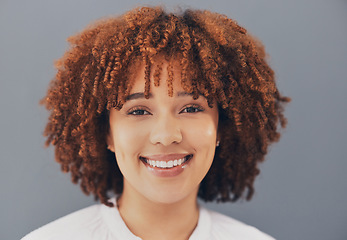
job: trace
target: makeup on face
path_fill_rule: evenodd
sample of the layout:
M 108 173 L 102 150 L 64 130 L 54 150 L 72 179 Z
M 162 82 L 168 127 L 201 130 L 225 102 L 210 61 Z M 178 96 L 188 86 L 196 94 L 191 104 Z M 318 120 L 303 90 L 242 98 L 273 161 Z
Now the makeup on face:
M 168 76 L 167 70 L 161 73 L 161 83 L 158 87 L 153 85 L 153 75 L 151 75 L 151 85 L 149 99 L 145 98 L 144 91 L 144 67 L 139 70 L 128 97 L 121 110 L 111 109 L 110 114 L 110 133 L 108 139 L 108 144 L 114 147 L 116 159 L 124 178 L 124 187 L 123 194 L 130 189 L 135 189 L 137 193 L 154 201 L 169 202 L 181 199 L 195 191 L 211 166 L 215 152 L 218 123 L 218 109 L 215 103 L 212 109 L 208 105 L 207 100 L 202 96 L 194 100 L 192 94 L 186 92 L 181 85 L 180 79 L 174 78 L 173 85 L 174 94 L 171 98 L 168 94 L 168 88 L 165 83 Z M 180 69 L 174 69 L 174 76 L 180 76 Z M 167 65 L 163 64 L 164 70 Z

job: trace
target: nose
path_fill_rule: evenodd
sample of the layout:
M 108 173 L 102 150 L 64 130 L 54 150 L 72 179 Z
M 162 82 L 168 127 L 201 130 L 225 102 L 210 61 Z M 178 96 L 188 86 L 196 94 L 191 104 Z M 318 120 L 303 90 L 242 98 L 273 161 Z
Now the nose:
M 157 120 L 154 122 L 150 135 L 150 140 L 152 144 L 161 144 L 165 146 L 168 146 L 173 143 L 180 143 L 182 140 L 182 134 L 181 129 L 179 125 L 179 120 L 169 114 L 163 114 L 162 116 L 158 116 Z

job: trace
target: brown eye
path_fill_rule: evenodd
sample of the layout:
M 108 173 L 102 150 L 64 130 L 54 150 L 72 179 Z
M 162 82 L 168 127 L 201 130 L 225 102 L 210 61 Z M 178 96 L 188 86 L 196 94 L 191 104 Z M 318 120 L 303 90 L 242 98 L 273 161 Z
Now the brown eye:
M 143 109 L 132 109 L 130 110 L 129 110 L 127 114 L 130 115 L 139 115 L 137 116 L 146 115 L 150 115 L 150 114 L 147 110 Z
M 194 106 L 189 106 L 183 109 L 180 113 L 195 113 L 204 111 L 204 109 L 202 107 L 193 105 Z

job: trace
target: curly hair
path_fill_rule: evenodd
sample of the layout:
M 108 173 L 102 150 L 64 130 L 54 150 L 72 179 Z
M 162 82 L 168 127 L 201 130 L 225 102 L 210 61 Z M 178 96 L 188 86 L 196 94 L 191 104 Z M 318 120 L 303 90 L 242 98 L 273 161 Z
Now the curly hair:
M 109 112 L 111 108 L 121 109 L 132 86 L 132 75 L 136 69 L 133 65 L 137 62 L 145 63 L 145 97 L 150 93 L 150 73 L 154 70 L 154 84 L 158 86 L 162 65 L 155 60 L 157 56 L 164 56 L 169 60 L 167 84 L 169 88 L 168 94 L 172 97 L 172 84 L 173 78 L 172 61 L 178 62 L 181 73 L 180 79 L 183 88 L 197 98 L 201 95 L 207 99 L 210 106 L 215 99 L 219 109 L 219 129 L 221 144 L 216 150 L 212 166 L 200 185 L 198 197 L 205 201 L 236 201 L 245 194 L 246 199 L 250 200 L 254 192 L 253 182 L 259 173 L 258 163 L 264 160 L 269 144 L 279 140 L 278 124 L 285 128 L 286 120 L 283 114 L 283 106 L 290 98 L 281 96 L 275 84 L 274 73 L 266 61 L 266 56 L 263 45 L 233 20 L 221 14 L 197 10 L 186 10 L 181 13 L 167 13 L 160 7 L 142 7 L 130 11 L 121 16 L 102 19 L 92 24 L 81 32 L 68 38 L 70 47 L 56 63 L 57 73 L 50 85 L 46 97 L 40 101 L 51 112 L 44 133 L 47 138 L 46 145 L 55 145 L 55 160 L 61 164 L 62 171 L 71 172 L 72 182 L 79 183 L 84 193 L 91 193 L 105 205 L 114 206 L 109 201 L 109 193 L 121 194 L 123 190 L 123 177 L 118 167 L 114 154 L 107 149 L 106 139 L 109 129 Z

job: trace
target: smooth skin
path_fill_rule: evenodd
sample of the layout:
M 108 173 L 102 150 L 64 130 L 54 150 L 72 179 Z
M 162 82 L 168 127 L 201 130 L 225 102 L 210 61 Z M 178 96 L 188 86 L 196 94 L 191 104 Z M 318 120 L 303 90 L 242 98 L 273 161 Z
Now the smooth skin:
M 109 147 L 115 154 L 118 165 L 124 177 L 124 185 L 123 192 L 118 201 L 119 212 L 131 232 L 144 240 L 170 240 L 189 239 L 198 222 L 199 212 L 197 201 L 197 194 L 200 183 L 210 168 L 214 157 L 217 139 L 218 119 L 218 109 L 216 103 L 210 109 L 206 99 L 202 96 L 195 100 L 181 86 L 179 69 L 174 67 L 173 97 L 169 96 L 166 81 L 168 77 L 167 62 L 164 61 L 159 86 L 155 88 L 152 71 L 151 79 L 150 98 L 144 99 L 144 65 L 138 69 L 129 98 L 120 110 L 112 109 L 110 113 L 110 132 L 107 140 Z M 163 177 L 155 175 L 147 165 L 140 160 L 140 156 L 161 155 L 165 157 L 171 154 L 193 154 L 193 158 L 186 164 L 183 171 L 176 176 Z

